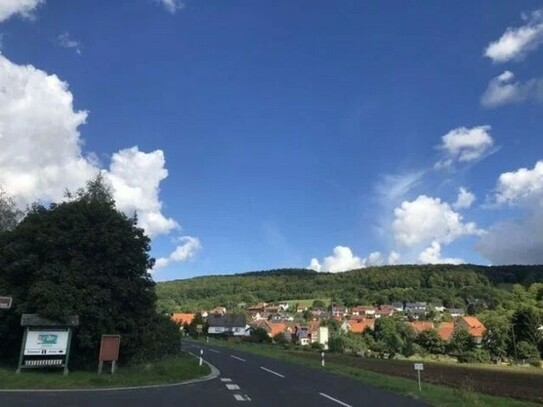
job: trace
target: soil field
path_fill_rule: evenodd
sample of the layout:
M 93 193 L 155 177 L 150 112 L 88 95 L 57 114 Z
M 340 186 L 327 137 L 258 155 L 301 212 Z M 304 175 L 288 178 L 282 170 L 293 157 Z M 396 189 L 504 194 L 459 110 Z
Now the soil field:
M 543 403 L 543 374 L 535 373 L 468 367 L 460 365 L 449 365 L 425 362 L 422 374 L 422 383 L 435 383 L 493 395 L 532 401 Z M 417 376 L 413 366 L 413 361 L 395 360 L 388 360 L 356 357 L 347 355 L 326 354 L 326 360 L 335 363 L 368 370 L 389 375 L 398 376 L 415 380 Z M 320 360 L 320 355 L 312 352 L 296 352 L 296 355 Z

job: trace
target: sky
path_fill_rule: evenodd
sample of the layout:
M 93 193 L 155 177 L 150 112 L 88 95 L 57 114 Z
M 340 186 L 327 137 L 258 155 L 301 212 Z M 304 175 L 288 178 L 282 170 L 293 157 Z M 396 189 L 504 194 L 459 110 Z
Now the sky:
M 462 1 L 451 2 L 359 1 L 149 0 L 89 1 L 39 0 L 0 0 L 0 185 L 22 209 L 32 202 L 62 201 L 66 189 L 75 190 L 102 172 L 121 212 L 138 215 L 139 224 L 152 239 L 153 277 L 156 281 L 287 267 L 303 267 L 332 272 L 386 264 L 543 264 L 543 9 L 540 1 Z

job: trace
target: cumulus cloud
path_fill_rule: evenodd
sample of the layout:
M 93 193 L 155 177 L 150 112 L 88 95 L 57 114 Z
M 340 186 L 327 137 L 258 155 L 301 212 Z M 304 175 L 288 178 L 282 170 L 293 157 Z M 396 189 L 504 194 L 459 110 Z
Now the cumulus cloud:
M 457 210 L 462 209 L 466 209 L 470 207 L 476 199 L 475 195 L 464 187 L 460 187 L 458 193 L 457 200 L 453 203 L 452 207 Z
M 492 108 L 507 104 L 524 102 L 528 100 L 543 101 L 543 78 L 533 78 L 523 83 L 515 80 L 514 74 L 508 70 L 498 76 L 490 80 L 486 90 L 481 97 L 481 104 L 485 107 Z
M 14 15 L 19 15 L 25 18 L 32 18 L 35 10 L 39 5 L 45 2 L 45 0 L 0 0 L 0 22 L 2 22 Z
M 419 254 L 418 261 L 422 264 L 460 264 L 464 263 L 464 260 L 459 258 L 446 258 L 441 257 L 441 246 L 439 242 L 433 241 L 424 251 Z
M 494 264 L 539 264 L 543 263 L 543 210 L 543 161 L 538 161 L 532 169 L 524 168 L 501 174 L 498 179 L 495 196 L 495 201 L 498 206 L 513 206 L 520 210 L 519 218 L 500 222 L 492 226 L 476 245 L 477 250 Z
M 184 236 L 179 239 L 179 244 L 173 252 L 167 257 L 162 257 L 156 260 L 155 265 L 153 271 L 169 266 L 173 263 L 186 261 L 195 256 L 202 248 L 201 242 L 198 238 L 190 236 Z
M 523 204 L 527 205 L 534 204 L 537 206 L 543 206 L 543 159 L 535 164 L 533 169 L 521 168 L 515 171 L 507 172 L 500 175 L 498 181 L 496 191 L 496 202 L 499 204 Z
M 167 175 L 163 152 L 159 150 L 148 153 L 141 152 L 135 147 L 119 151 L 112 156 L 110 169 L 102 170 L 92 155 L 85 156 L 82 151 L 82 140 L 78 128 L 87 121 L 87 111 L 76 111 L 73 107 L 73 97 L 66 82 L 61 81 L 56 75 L 51 75 L 30 65 L 24 66 L 16 65 L 0 54 L 0 184 L 21 208 L 37 200 L 62 200 L 66 189 L 77 190 L 101 171 L 112 187 L 112 193 L 119 209 L 128 214 L 137 213 L 140 224 L 150 236 L 169 232 L 178 227 L 177 222 L 161 214 L 162 205 L 159 199 L 159 184 Z
M 435 165 L 436 168 L 444 168 L 452 166 L 456 162 L 469 162 L 479 159 L 485 155 L 493 145 L 494 141 L 490 134 L 491 127 L 486 125 L 470 128 L 462 127 L 456 128 L 450 131 L 442 137 L 442 143 L 437 147 L 445 152 L 446 157 Z
M 495 63 L 499 63 L 511 61 L 518 61 L 524 59 L 528 53 L 536 50 L 543 42 L 543 9 L 532 12 L 531 14 L 523 16 L 524 24 L 518 27 L 508 27 L 502 36 L 497 40 L 490 43 L 485 50 L 484 55 L 489 58 Z
M 183 1 L 179 0 L 156 0 L 159 4 L 163 6 L 169 13 L 174 14 L 179 10 L 183 9 L 185 8 L 185 4 Z
M 439 198 L 433 198 L 425 195 L 421 195 L 412 201 L 404 201 L 394 212 L 395 218 L 393 222 L 392 227 L 395 239 L 399 244 L 406 246 L 413 246 L 419 244 L 424 244 L 430 241 L 434 241 L 447 244 L 464 235 L 476 235 L 482 233 L 473 222 L 464 223 L 463 218 L 460 214 L 452 210 L 449 204 L 440 200 Z
M 79 55 L 81 55 L 82 51 L 82 43 L 79 41 L 73 38 L 68 32 L 65 32 L 61 34 L 56 38 L 56 44 L 61 47 L 64 48 L 68 49 L 72 49 Z
M 384 264 L 384 256 L 378 251 L 370 253 L 366 258 L 361 258 L 355 255 L 349 247 L 343 246 L 336 246 L 333 250 L 332 255 L 324 258 L 322 263 L 316 258 L 312 258 L 308 267 L 310 269 L 320 272 L 329 272 L 334 273 L 374 266 L 380 266 Z M 388 264 L 396 264 L 399 259 L 399 255 L 395 252 L 392 251 L 388 257 Z

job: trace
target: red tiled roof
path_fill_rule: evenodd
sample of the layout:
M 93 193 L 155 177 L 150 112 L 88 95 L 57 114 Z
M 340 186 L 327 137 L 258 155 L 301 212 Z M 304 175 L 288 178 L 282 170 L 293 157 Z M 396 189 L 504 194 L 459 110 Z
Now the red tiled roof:
M 414 321 L 412 322 L 408 322 L 408 323 L 415 331 L 415 332 L 419 333 L 423 331 L 433 329 L 434 327 L 433 322 L 431 321 Z
M 173 313 L 171 317 L 172 321 L 176 322 L 176 323 L 181 325 L 186 324 L 184 323 L 190 324 L 194 318 L 195 314 L 189 313 Z
M 361 333 L 367 328 L 373 329 L 374 327 L 374 320 L 372 319 L 360 320 L 354 320 L 350 319 L 348 323 L 350 327 L 350 331 L 354 333 Z
M 464 322 L 467 327 L 467 330 L 470 335 L 476 337 L 482 337 L 485 331 L 486 331 L 486 327 L 475 317 L 471 316 L 465 316 L 460 319 L 464 321 Z
M 437 331 L 441 339 L 445 341 L 448 341 L 452 335 L 454 331 L 454 323 L 452 322 L 442 322 L 439 326 Z

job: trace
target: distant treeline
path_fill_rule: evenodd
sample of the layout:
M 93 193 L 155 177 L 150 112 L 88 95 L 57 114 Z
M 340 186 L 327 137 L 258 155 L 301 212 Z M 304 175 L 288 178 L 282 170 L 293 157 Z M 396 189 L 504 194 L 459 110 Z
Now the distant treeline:
M 231 309 L 242 303 L 250 304 L 261 301 L 272 302 L 284 300 L 318 298 L 331 298 L 335 302 L 350 306 L 358 304 L 379 304 L 397 301 L 405 302 L 424 301 L 441 304 L 447 307 L 464 307 L 473 299 L 484 300 L 489 308 L 494 308 L 511 300 L 509 289 L 514 283 L 527 286 L 535 282 L 543 282 L 543 266 L 518 266 L 436 265 L 399 265 L 393 266 L 372 267 L 340 273 L 322 273 L 304 269 L 282 269 L 231 275 L 206 276 L 160 283 L 156 285 L 159 311 L 166 313 L 177 311 L 195 311 L 201 308 L 209 308 L 221 305 Z

